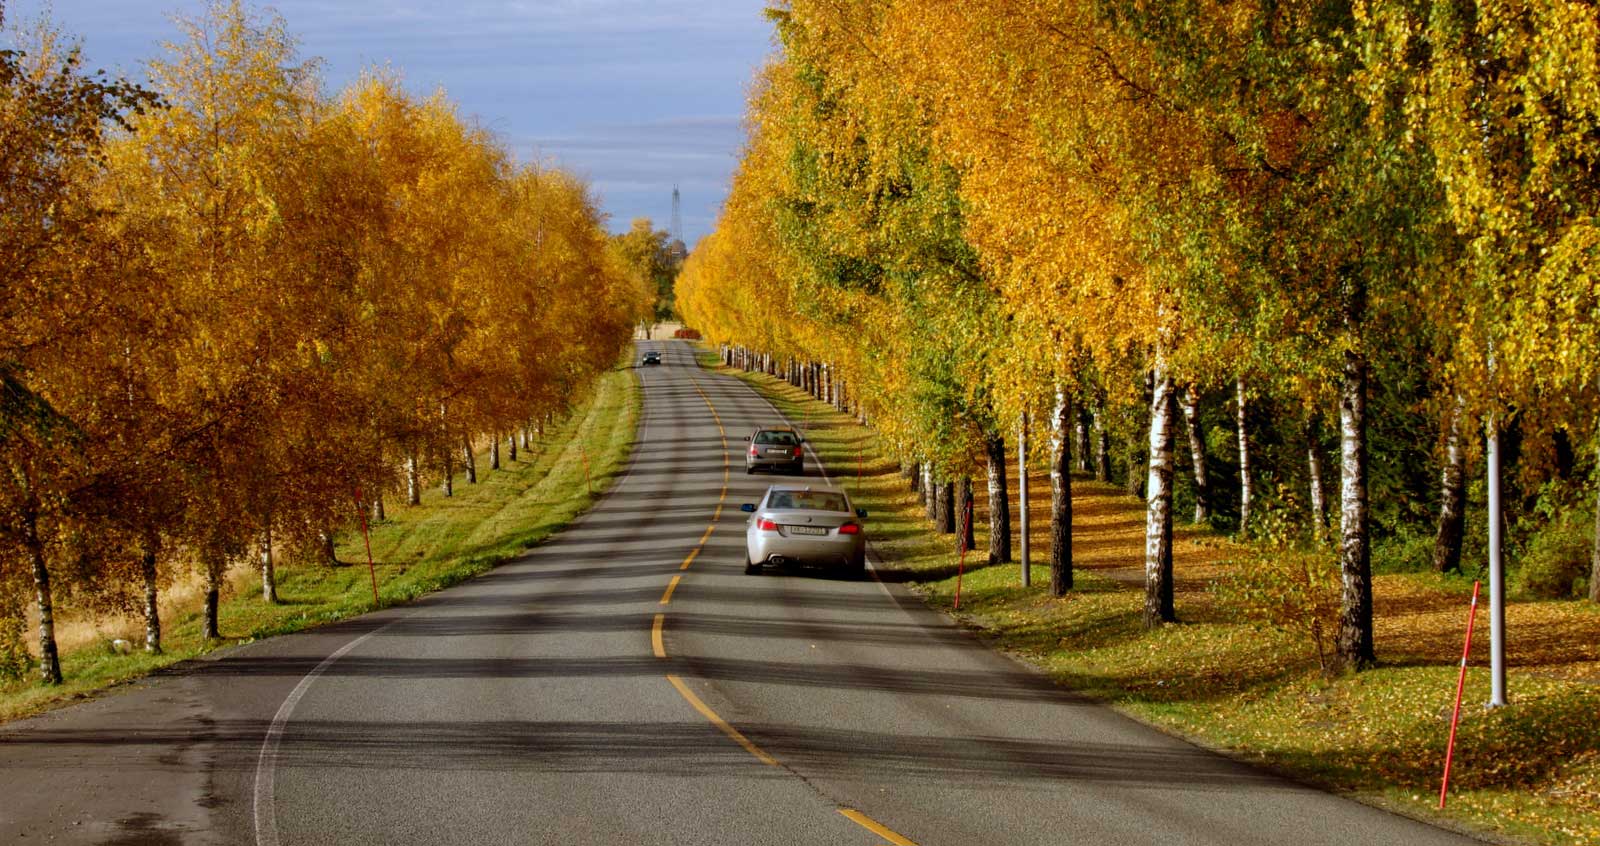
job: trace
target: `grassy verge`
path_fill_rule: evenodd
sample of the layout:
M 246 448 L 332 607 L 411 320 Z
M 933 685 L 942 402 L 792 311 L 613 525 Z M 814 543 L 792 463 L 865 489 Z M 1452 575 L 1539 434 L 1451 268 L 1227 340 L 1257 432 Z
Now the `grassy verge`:
M 1042 471 L 1029 474 L 1033 512 L 1034 586 L 1022 588 L 1017 565 L 986 566 L 986 511 L 979 501 L 977 554 L 966 561 L 960 612 L 952 611 L 958 564 L 952 537 L 934 534 L 919 501 L 870 431 L 774 377 L 725 370 L 753 384 L 803 429 L 840 484 L 869 510 L 874 549 L 886 563 L 887 577 L 908 582 L 932 605 L 953 613 L 996 645 L 1132 716 L 1207 746 L 1410 816 L 1519 842 L 1597 843 L 1600 835 L 1600 609 L 1581 602 L 1512 602 L 1507 617 L 1512 707 L 1487 711 L 1486 628 L 1480 625 L 1466 691 L 1448 811 L 1435 810 L 1471 581 L 1417 573 L 1380 575 L 1375 581 L 1376 641 L 1382 666 L 1361 674 L 1325 677 L 1306 638 L 1242 622 L 1212 588 L 1259 551 L 1193 527 L 1178 527 L 1175 548 L 1179 624 L 1148 633 L 1141 626 L 1143 504 L 1112 486 L 1078 478 L 1074 494 L 1075 588 L 1063 599 L 1047 595 L 1049 486 Z
M 446 499 L 436 487 L 425 492 L 420 507 L 390 506 L 387 520 L 369 528 L 381 606 L 405 602 L 468 579 L 513 558 L 566 525 L 594 502 L 628 461 L 641 402 L 631 370 L 625 368 L 604 374 L 591 397 L 513 463 L 502 456 L 502 470 L 489 470 L 487 457 L 479 457 L 478 484 L 466 484 L 464 473 L 455 477 L 454 496 Z M 258 576 L 246 569 L 234 574 L 218 615 L 224 639 L 208 642 L 201 637 L 199 609 L 165 610 L 164 654 L 114 654 L 108 646 L 114 636 L 142 643 L 142 626 L 126 632 L 113 626 L 97 639 L 63 654 L 64 685 L 49 688 L 30 681 L 0 685 L 0 720 L 13 719 L 98 693 L 106 688 L 221 647 L 327 624 L 375 609 L 362 536 L 355 531 L 340 539 L 338 556 L 351 565 L 337 568 L 280 561 L 278 572 L 279 605 L 261 603 Z

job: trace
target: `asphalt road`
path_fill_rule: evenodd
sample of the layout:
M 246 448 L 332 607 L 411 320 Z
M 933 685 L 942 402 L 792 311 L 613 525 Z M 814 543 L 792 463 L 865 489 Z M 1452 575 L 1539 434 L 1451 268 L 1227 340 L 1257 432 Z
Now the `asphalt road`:
M 743 502 L 754 501 L 770 480 L 742 473 L 742 436 L 756 425 L 782 422 L 772 407 L 735 378 L 700 372 L 683 342 L 639 342 L 664 351 L 665 365 L 638 370 L 644 393 L 640 445 L 614 489 L 593 511 L 519 561 L 424 601 L 309 633 L 256 643 L 174 669 L 116 694 L 0 728 L 0 843 L 445 844 L 939 844 L 1442 844 L 1474 841 L 1291 783 L 1193 747 L 1074 697 L 976 642 L 894 585 L 783 574 L 743 575 Z

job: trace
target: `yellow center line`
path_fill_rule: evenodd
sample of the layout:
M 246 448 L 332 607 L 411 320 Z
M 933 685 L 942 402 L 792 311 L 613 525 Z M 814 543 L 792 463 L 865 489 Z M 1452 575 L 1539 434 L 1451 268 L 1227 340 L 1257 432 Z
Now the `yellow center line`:
M 841 808 L 839 813 L 862 827 L 883 838 L 896 846 L 916 846 L 915 842 L 893 831 L 860 812 L 853 809 Z
M 682 577 L 681 575 L 674 575 L 670 581 L 662 597 L 659 602 L 660 606 L 669 604 L 672 595 L 679 583 Z
M 658 612 L 654 617 L 651 637 L 654 656 L 663 659 L 667 657 L 664 645 L 663 636 L 664 614 Z
M 776 767 L 779 763 L 709 707 L 676 675 L 669 674 L 665 677 L 691 706 L 727 736 L 764 764 Z M 723 484 L 711 524 L 679 567 L 686 571 L 713 533 L 720 518 L 727 494 L 731 462 L 726 431 L 712 400 L 696 379 L 695 387 L 711 413 L 721 436 L 724 463 Z M 839 813 L 858 825 L 896 846 L 918 846 L 912 841 L 854 809 L 840 808 Z M 652 628 L 652 647 L 654 655 L 659 658 L 666 658 L 663 636 L 664 613 L 656 613 Z M 663 606 L 668 604 L 682 577 L 681 573 L 672 577 L 660 601 Z
M 670 674 L 665 677 L 678 691 L 691 706 L 727 736 L 764 764 L 771 766 L 778 766 L 778 761 L 766 753 L 735 728 L 724 720 L 693 693 L 679 677 Z M 896 843 L 910 843 L 902 840 Z

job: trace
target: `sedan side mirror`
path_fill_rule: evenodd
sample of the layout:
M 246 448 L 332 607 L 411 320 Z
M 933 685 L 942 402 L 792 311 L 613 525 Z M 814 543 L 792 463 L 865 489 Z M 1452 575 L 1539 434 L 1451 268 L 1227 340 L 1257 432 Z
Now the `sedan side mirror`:
M 745 503 L 740 506 L 740 510 L 745 513 L 754 513 L 756 510 L 756 505 L 749 503 Z
M 858 517 L 863 519 L 867 517 L 868 513 L 866 509 L 862 508 L 857 508 L 856 513 Z
M 750 436 L 746 436 L 742 439 L 747 442 L 751 440 Z

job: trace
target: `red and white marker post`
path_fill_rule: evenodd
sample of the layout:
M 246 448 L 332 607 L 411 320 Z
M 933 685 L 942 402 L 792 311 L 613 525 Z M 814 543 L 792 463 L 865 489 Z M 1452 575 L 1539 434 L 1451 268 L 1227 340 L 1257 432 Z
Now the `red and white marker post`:
M 369 563 L 369 574 L 371 582 L 374 606 L 379 605 L 379 597 L 375 574 L 375 566 L 371 549 L 366 512 L 359 487 L 356 491 L 356 502 L 358 513 L 361 519 L 361 523 L 366 550 Z
M 1459 671 L 1458 682 L 1448 742 L 1438 806 L 1440 810 L 1445 807 L 1451 769 L 1453 761 L 1453 750 L 1456 739 L 1467 668 L 1478 602 L 1480 582 L 1475 581 L 1469 611 L 1469 617 L 1465 642 Z
M 586 491 L 592 496 L 593 492 L 592 485 L 592 480 L 589 461 L 587 455 L 586 443 L 580 442 L 580 451 L 585 471 L 586 487 Z
M 964 562 L 968 552 L 966 541 L 967 536 L 970 531 L 973 510 L 969 505 L 964 505 L 964 520 L 962 530 L 958 538 L 959 555 L 958 568 L 958 580 L 954 600 L 954 609 L 959 611 L 964 571 Z
M 856 489 L 858 496 L 861 489 L 861 485 L 863 462 L 863 444 L 866 437 L 864 433 L 859 440 L 858 438 Z

